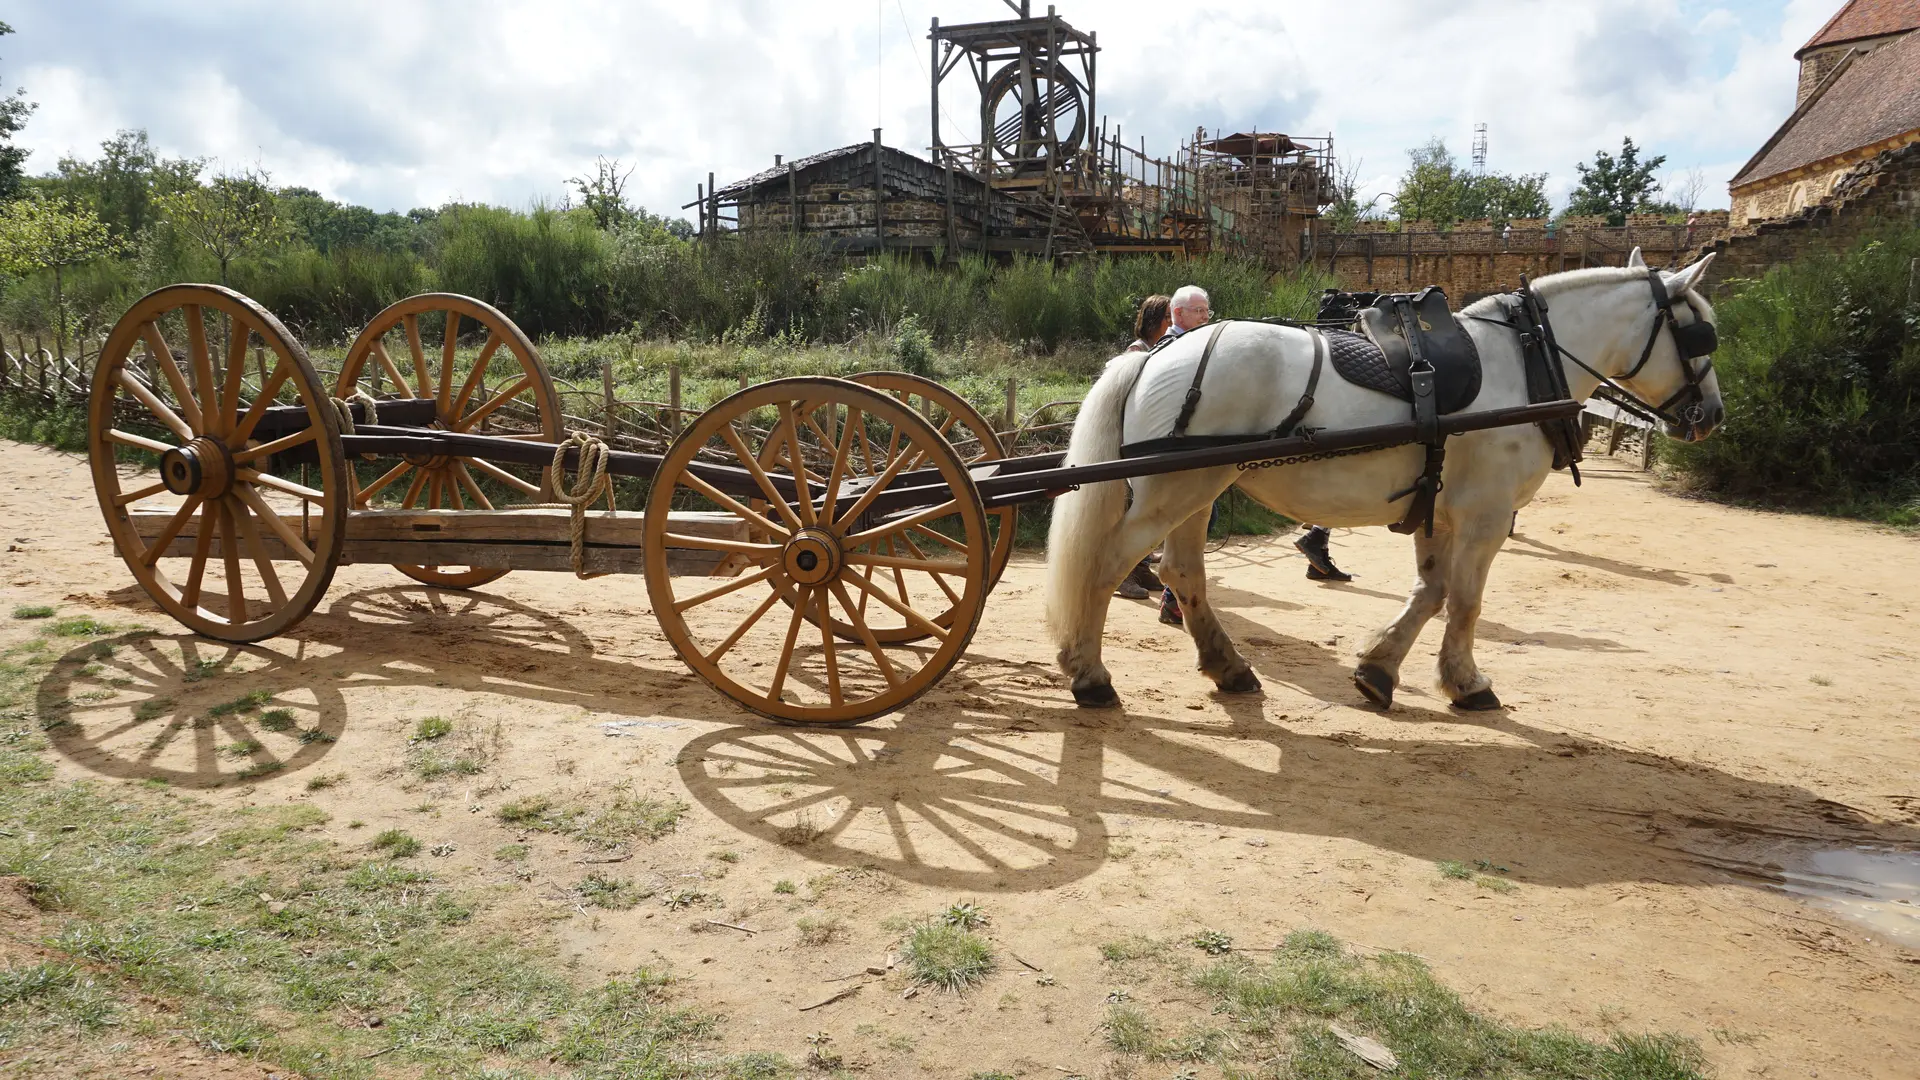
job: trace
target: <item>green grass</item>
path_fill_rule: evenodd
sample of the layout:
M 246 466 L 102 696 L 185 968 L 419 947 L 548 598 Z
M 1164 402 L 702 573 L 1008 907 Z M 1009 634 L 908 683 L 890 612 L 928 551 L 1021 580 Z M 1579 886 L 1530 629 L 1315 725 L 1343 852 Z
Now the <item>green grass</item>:
M 1341 1046 L 1328 1029 L 1333 1022 L 1382 1042 L 1401 1059 L 1397 1077 L 1525 1077 L 1534 1080 L 1700 1080 L 1705 1060 L 1696 1044 L 1675 1035 L 1616 1033 L 1600 1043 L 1559 1028 L 1531 1029 L 1505 1024 L 1474 1013 L 1455 993 L 1438 983 L 1419 959 L 1403 953 L 1359 958 L 1328 933 L 1307 929 L 1291 933 L 1269 961 L 1257 961 L 1242 955 L 1227 956 L 1194 971 L 1172 961 L 1169 971 L 1204 994 L 1207 1024 L 1192 1024 L 1174 1033 L 1140 1006 L 1120 1000 L 1110 1007 L 1101 1027 L 1109 1050 L 1158 1062 L 1210 1062 L 1235 1076 L 1299 1080 L 1355 1080 L 1379 1075 Z M 1141 944 L 1117 943 L 1102 947 L 1103 957 L 1111 961 L 1155 956 Z
M 970 930 L 986 925 L 989 920 L 983 908 L 972 900 L 953 903 L 939 915 L 940 921 L 949 926 Z
M 989 944 L 978 935 L 968 930 L 937 921 L 920 924 L 908 934 L 903 951 L 914 982 L 950 991 L 963 990 L 979 982 L 995 969 L 995 957 Z
M 1125 939 L 1101 944 L 1099 950 L 1103 960 L 1112 963 L 1123 963 L 1135 960 L 1160 958 L 1168 952 L 1167 944 L 1139 935 L 1134 935 Z
M 1437 863 L 1436 866 L 1442 877 L 1457 880 L 1471 880 L 1474 875 L 1473 869 L 1464 862 L 1456 860 L 1445 860 Z
M 274 691 L 259 688 L 233 700 L 211 706 L 207 711 L 207 716 L 216 717 L 248 713 L 258 710 L 273 698 Z M 284 713 L 290 718 L 292 713 L 283 710 L 275 710 Z
M 630 878 L 615 878 L 597 871 L 591 873 L 574 887 L 575 893 L 588 905 L 613 910 L 629 910 L 641 901 L 653 895 L 653 891 L 639 886 Z
M 64 637 L 102 637 L 116 632 L 114 627 L 88 616 L 76 616 L 58 620 L 51 625 L 50 630 L 54 635 Z
M 422 847 L 422 842 L 402 830 L 396 829 L 387 829 L 378 834 L 370 845 L 375 851 L 383 851 L 391 858 L 396 859 L 409 857 L 418 854 Z
M 452 732 L 454 726 L 451 721 L 439 716 L 430 716 L 419 719 L 412 738 L 416 741 L 427 741 L 441 738 Z
M 1230 953 L 1233 949 L 1232 938 L 1224 932 L 1208 929 L 1196 933 L 1190 940 L 1190 944 L 1209 955 L 1218 956 Z
M 772 887 L 772 891 L 777 894 L 784 895 L 794 895 L 797 891 L 797 886 L 793 881 L 785 879 L 780 879 L 775 882 Z
M 603 849 L 616 847 L 633 840 L 655 840 L 673 831 L 689 807 L 678 800 L 645 798 L 618 789 L 612 797 L 597 805 L 562 803 L 548 796 L 528 796 L 503 804 L 495 814 L 504 823 L 532 831 L 553 833 L 581 840 L 592 847 Z
M 804 917 L 796 921 L 798 943 L 804 946 L 815 947 L 827 945 L 843 936 L 843 923 L 838 917 Z
M 447 753 L 432 748 L 418 753 L 413 762 L 412 768 L 422 779 L 435 780 L 450 776 L 473 776 L 485 771 L 485 762 L 479 756 L 463 753 Z
M 11 617 L 20 620 L 34 620 L 48 618 L 55 614 L 56 609 L 49 605 L 18 605 L 12 609 Z

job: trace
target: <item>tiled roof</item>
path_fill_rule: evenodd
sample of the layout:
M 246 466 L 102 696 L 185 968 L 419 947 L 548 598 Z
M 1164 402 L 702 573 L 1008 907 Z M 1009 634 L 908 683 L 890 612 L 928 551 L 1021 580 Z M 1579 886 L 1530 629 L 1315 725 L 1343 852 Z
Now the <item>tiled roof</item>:
M 761 172 L 741 181 L 737 181 L 719 189 L 715 194 L 722 197 L 731 197 L 777 179 L 783 179 L 788 173 L 790 166 L 783 164 Z M 866 142 L 826 151 L 791 160 L 792 171 L 797 172 L 818 164 L 856 153 L 870 153 L 873 143 Z
M 1920 0 L 1851 0 L 1796 53 L 1796 58 L 1813 49 L 1913 30 L 1920 29 Z
M 1733 186 L 1743 185 L 1864 147 L 1920 128 L 1920 35 L 1910 35 L 1864 55 L 1851 53 L 1787 121 L 1731 182 Z

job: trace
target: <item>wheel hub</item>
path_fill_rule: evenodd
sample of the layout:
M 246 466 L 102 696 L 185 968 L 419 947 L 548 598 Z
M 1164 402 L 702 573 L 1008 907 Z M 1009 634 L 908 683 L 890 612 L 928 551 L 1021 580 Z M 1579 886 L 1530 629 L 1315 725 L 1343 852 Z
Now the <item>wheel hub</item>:
M 207 436 L 201 436 L 184 445 L 167 451 L 161 455 L 160 470 L 162 481 L 170 492 L 184 496 L 198 496 L 204 499 L 218 498 L 226 494 L 231 485 L 233 472 L 231 456 L 224 444 Z
M 782 559 L 784 573 L 796 583 L 805 586 L 819 586 L 837 577 L 843 561 L 838 540 L 830 531 L 817 527 L 807 527 L 798 531 L 784 547 Z

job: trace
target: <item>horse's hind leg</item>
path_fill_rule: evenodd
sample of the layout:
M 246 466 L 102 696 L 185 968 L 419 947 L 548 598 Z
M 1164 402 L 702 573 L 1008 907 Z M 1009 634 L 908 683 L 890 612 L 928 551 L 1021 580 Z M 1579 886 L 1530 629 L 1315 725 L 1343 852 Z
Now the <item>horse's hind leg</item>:
M 1453 556 L 1447 563 L 1446 586 L 1447 623 L 1439 654 L 1438 669 L 1439 688 L 1457 708 L 1472 710 L 1499 709 L 1501 703 L 1492 690 L 1490 679 L 1479 670 L 1473 656 L 1475 634 L 1491 563 L 1503 544 L 1507 525 L 1493 517 L 1464 521 L 1453 541 Z
M 1400 680 L 1400 667 L 1406 655 L 1428 621 L 1441 610 L 1448 594 L 1447 579 L 1453 548 L 1451 534 L 1443 529 L 1430 538 L 1419 532 L 1415 533 L 1415 552 L 1418 580 L 1403 609 L 1393 621 L 1372 635 L 1360 654 L 1353 678 L 1356 686 L 1368 700 L 1383 708 L 1390 707 L 1393 693 Z
M 1172 589 L 1180 605 L 1184 623 L 1196 643 L 1199 670 L 1213 680 L 1221 691 L 1231 693 L 1251 693 L 1261 690 L 1260 682 L 1224 631 L 1206 598 L 1204 560 L 1209 514 L 1204 508 L 1176 527 L 1167 537 L 1159 572 L 1162 582 Z

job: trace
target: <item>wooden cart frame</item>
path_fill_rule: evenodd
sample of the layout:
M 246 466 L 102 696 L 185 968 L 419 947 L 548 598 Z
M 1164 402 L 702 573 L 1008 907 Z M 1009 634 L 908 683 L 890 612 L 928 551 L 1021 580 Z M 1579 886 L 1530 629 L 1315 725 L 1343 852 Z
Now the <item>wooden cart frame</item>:
M 1015 542 L 1017 507 L 1084 483 L 1415 442 L 1413 423 L 1267 439 L 1069 467 L 1058 452 L 1009 458 L 990 424 L 958 395 L 931 381 L 897 372 L 771 380 L 739 391 L 696 416 L 662 453 L 620 452 L 566 433 L 552 382 L 532 342 L 499 311 L 470 297 L 430 293 L 393 304 L 360 333 L 335 379 L 325 380 L 284 325 L 240 293 L 210 285 L 174 285 L 145 296 L 116 325 L 96 363 L 89 408 L 89 439 L 95 490 L 117 549 L 144 590 L 180 623 L 211 639 L 247 643 L 287 632 L 317 605 L 340 564 L 383 562 L 430 586 L 471 589 L 515 570 L 644 575 L 652 609 L 674 651 L 710 685 L 749 710 L 786 723 L 847 725 L 896 711 L 932 687 L 962 656 Z M 1442 418 L 1447 434 L 1573 415 L 1580 405 L 1570 401 Z M 606 476 L 640 481 L 641 514 L 587 509 L 610 485 Z

